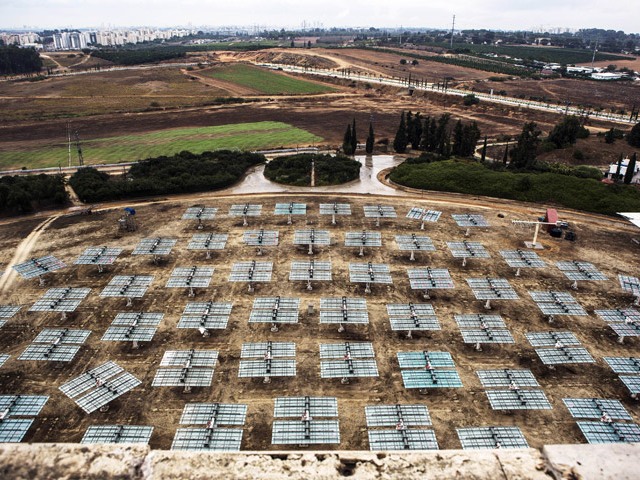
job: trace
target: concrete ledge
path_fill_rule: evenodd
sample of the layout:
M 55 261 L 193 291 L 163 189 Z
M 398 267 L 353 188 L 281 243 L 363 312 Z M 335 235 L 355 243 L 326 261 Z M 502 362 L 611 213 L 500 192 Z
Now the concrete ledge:
M 640 444 L 588 445 L 567 445 L 545 446 L 541 452 L 535 449 L 511 450 L 479 450 L 475 451 L 449 450 L 416 453 L 340 451 L 318 452 L 267 452 L 207 453 L 151 450 L 146 446 L 130 445 L 28 444 L 0 444 L 0 478 L 7 480 L 68 479 L 209 479 L 214 478 L 248 480 L 263 479 L 320 480 L 350 477 L 358 480 L 379 479 L 479 479 L 502 480 L 530 479 L 534 480 L 567 479 L 626 479 L 639 478 L 635 462 L 640 454 Z
M 640 457 L 640 443 L 613 443 L 615 444 L 597 445 L 582 444 L 570 445 L 552 445 L 543 447 L 542 453 L 546 460 L 548 470 L 558 479 L 590 479 L 633 480 L 640 478 L 640 467 L 637 462 Z

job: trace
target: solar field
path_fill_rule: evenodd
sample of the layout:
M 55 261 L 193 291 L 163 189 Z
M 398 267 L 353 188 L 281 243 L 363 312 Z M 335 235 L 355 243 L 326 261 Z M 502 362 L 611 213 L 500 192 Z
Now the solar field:
M 570 221 L 579 240 L 573 242 L 540 234 L 545 249 L 536 251 L 541 262 L 515 276 L 512 251 L 523 262 L 523 244 L 533 233 L 512 228 L 511 220 L 534 220 L 539 211 L 522 207 L 498 210 L 417 199 L 351 198 L 323 195 L 250 197 L 198 197 L 199 206 L 218 209 L 214 221 L 183 221 L 183 214 L 193 203 L 176 199 L 135 206 L 138 231 L 116 235 L 121 206 L 93 216 L 59 217 L 42 233 L 26 260 L 55 256 L 61 268 L 45 272 L 46 286 L 39 286 L 39 278 L 16 275 L 0 300 L 0 414 L 0 441 L 47 442 L 146 442 L 154 449 L 227 450 L 319 449 L 324 450 L 506 448 L 514 446 L 615 441 L 637 438 L 640 404 L 629 394 L 636 392 L 640 377 L 638 326 L 634 295 L 620 287 L 619 276 L 638 277 L 637 247 L 629 240 L 634 233 L 604 223 L 597 225 Z M 557 262 L 589 263 L 607 279 L 581 282 L 577 291 Z M 74 263 L 89 248 L 122 250 L 102 271 Z M 20 226 L 0 224 L 0 264 L 9 264 L 21 240 L 10 233 Z M 381 247 L 367 248 L 365 256 L 345 242 L 348 232 L 379 234 Z M 246 243 L 248 232 L 278 232 L 277 240 L 259 253 Z M 429 237 L 430 247 L 411 260 L 398 238 Z M 156 263 L 153 249 L 139 255 L 131 254 L 152 239 L 171 239 L 171 245 Z M 261 205 L 261 214 L 244 226 L 244 214 L 228 215 L 232 205 Z M 196 235 L 225 235 L 205 252 L 189 247 Z M 487 221 L 468 239 L 456 215 Z M 413 208 L 442 213 L 437 222 L 428 222 L 421 232 L 421 215 L 406 216 Z M 472 243 L 480 243 L 489 255 L 461 264 Z M 348 206 L 335 226 L 321 204 Z M 275 205 L 307 205 L 289 224 L 288 210 L 281 213 Z M 392 207 L 397 215 L 372 216 L 370 205 Z M 436 272 L 448 272 L 446 288 L 435 288 Z M 38 409 L 23 410 L 31 396 L 38 396 Z M 69 290 L 87 293 L 73 298 L 73 308 L 67 308 Z M 313 231 L 314 244 L 295 238 Z M 576 405 L 591 416 L 576 416 Z M 613 370 L 619 362 L 630 367 Z M 314 242 L 319 234 L 328 241 Z

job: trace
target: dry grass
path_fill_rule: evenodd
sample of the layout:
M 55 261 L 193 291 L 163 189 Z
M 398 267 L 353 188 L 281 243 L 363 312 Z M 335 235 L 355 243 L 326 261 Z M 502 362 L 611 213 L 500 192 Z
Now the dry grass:
M 3 112 L 1 123 L 10 123 L 17 120 L 43 120 L 62 117 L 69 117 L 141 111 L 153 107 L 172 107 L 202 105 L 218 97 L 229 96 L 227 91 L 204 85 L 184 74 L 178 68 L 160 68 L 151 70 L 104 72 L 52 78 L 38 82 L 0 82 L 0 106 Z

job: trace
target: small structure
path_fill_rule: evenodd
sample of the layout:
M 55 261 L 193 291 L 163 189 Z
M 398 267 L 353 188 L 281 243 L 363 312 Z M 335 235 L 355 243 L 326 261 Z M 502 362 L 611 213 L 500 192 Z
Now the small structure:
M 183 329 L 198 329 L 204 338 L 210 336 L 209 330 L 214 329 L 226 329 L 232 309 L 232 303 L 215 303 L 210 301 L 208 302 L 188 302 L 181 316 L 178 324 L 178 328 Z
M 296 377 L 296 345 L 292 342 L 276 342 L 269 341 L 257 343 L 243 343 L 242 347 L 238 378 L 252 378 L 259 377 L 263 378 L 263 383 L 271 383 L 271 377 Z
M 24 395 L 0 395 L 0 443 L 11 443 L 20 442 L 24 437 L 34 421 L 34 418 L 13 418 L 16 417 L 34 417 L 38 415 L 48 400 L 50 396 Z
M 352 213 L 350 204 L 338 203 L 327 204 L 321 203 L 320 206 L 320 215 L 331 215 L 332 218 L 331 223 L 332 225 L 336 225 L 336 215 L 343 215 L 350 216 Z
M 86 431 L 80 443 L 85 444 L 126 444 L 137 443 L 148 444 L 153 431 L 153 426 L 121 425 L 100 425 L 98 426 L 90 426 Z
M 152 387 L 161 387 L 165 386 L 174 387 L 184 387 L 184 392 L 189 393 L 192 387 L 206 387 L 211 385 L 215 367 L 218 357 L 218 351 L 214 350 L 182 350 L 166 351 L 160 363 L 160 367 L 157 371 L 152 383 Z
M 66 267 L 66 264 L 52 255 L 48 255 L 40 258 L 33 258 L 25 262 L 13 266 L 13 269 L 21 275 L 25 279 L 38 278 L 40 286 L 44 286 L 46 282 L 45 282 L 44 277 L 47 273 Z
M 235 404 L 205 403 L 191 403 L 186 405 L 180 420 L 180 425 L 203 425 L 199 428 L 178 428 L 170 450 L 207 451 L 229 451 L 236 452 L 240 450 L 243 433 L 243 429 L 237 428 L 223 428 L 229 426 L 244 426 L 246 418 L 247 405 Z
M 370 447 L 371 451 L 406 450 L 437 450 L 438 446 L 434 431 L 414 427 L 427 426 L 433 426 L 427 407 L 423 405 L 397 405 L 386 405 L 366 406 L 365 411 Z
M 497 427 L 482 427 L 460 428 L 456 429 L 463 450 L 496 449 L 507 448 L 514 449 L 519 449 L 530 448 L 524 436 L 518 427 Z
M 426 393 L 428 388 L 461 388 L 463 385 L 459 375 L 455 368 L 455 364 L 449 352 L 435 351 L 414 351 L 410 352 L 398 352 L 397 356 L 405 389 L 419 389 L 421 393 Z
M 339 324 L 338 332 L 345 332 L 345 325 L 352 324 L 369 324 L 369 318 L 367 308 L 366 299 L 362 298 L 352 298 L 343 297 L 339 298 L 321 298 L 320 303 L 320 324 Z
M 203 227 L 203 220 L 213 220 L 215 217 L 218 209 L 214 207 L 196 206 L 192 207 L 189 207 L 185 212 L 182 217 L 183 220 L 197 220 L 197 229 L 202 231 Z
M 67 328 L 47 328 L 41 331 L 41 332 L 18 358 L 18 360 L 50 361 L 53 362 L 71 362 L 83 344 L 91 333 L 91 330 L 71 330 Z
M 306 397 L 279 397 L 275 399 L 274 416 L 272 431 L 272 444 L 298 445 L 302 447 L 319 444 L 340 444 L 337 398 L 333 397 Z M 277 418 L 296 418 L 296 420 L 282 420 Z
M 111 401 L 139 385 L 142 382 L 111 360 L 80 375 L 61 386 L 60 390 L 71 399 L 88 414 L 98 410 L 105 411 Z
M 261 216 L 262 204 L 236 204 L 231 206 L 228 215 L 231 217 L 243 217 L 243 226 L 248 226 L 247 217 Z
M 89 247 L 76 259 L 75 264 L 78 265 L 97 265 L 98 270 L 101 274 L 104 270 L 104 266 L 113 264 L 122 251 L 122 248 L 102 246 L 103 247 Z
M 313 289 L 311 281 L 332 281 L 332 266 L 331 261 L 320 261 L 310 260 L 308 261 L 293 261 L 291 264 L 291 269 L 289 279 L 291 281 L 307 281 L 307 290 L 311 291 Z
M 260 282 L 270 282 L 272 277 L 273 263 L 271 262 L 257 262 L 254 260 L 242 262 L 234 263 L 230 274 L 229 281 L 232 282 L 244 282 L 248 283 L 248 289 L 249 293 L 253 293 L 255 288 L 255 283 Z
M 243 235 L 243 240 L 246 245 L 257 247 L 257 255 L 263 255 L 263 247 L 273 246 L 277 246 L 279 241 L 279 231 L 274 231 L 261 229 L 259 230 L 245 231 Z
M 133 349 L 139 348 L 139 342 L 146 341 L 151 341 L 155 334 L 158 326 L 164 317 L 163 313 L 140 312 L 134 313 L 128 313 L 122 312 L 117 314 L 114 320 L 103 336 L 101 341 L 121 341 L 132 342 Z
M 190 250 L 206 250 L 206 259 L 211 259 L 211 250 L 222 250 L 225 248 L 228 238 L 228 234 L 200 233 L 194 234 L 187 247 Z
M 320 344 L 321 372 L 321 378 L 341 378 L 341 384 L 348 384 L 351 378 L 368 377 L 378 377 L 379 375 L 372 343 L 366 342 L 345 342 L 337 344 Z
M 277 296 L 275 297 L 259 297 L 254 300 L 253 308 L 250 314 L 249 323 L 271 323 L 271 331 L 276 333 L 279 329 L 277 324 L 294 324 L 298 323 L 299 317 L 300 298 L 288 298 Z

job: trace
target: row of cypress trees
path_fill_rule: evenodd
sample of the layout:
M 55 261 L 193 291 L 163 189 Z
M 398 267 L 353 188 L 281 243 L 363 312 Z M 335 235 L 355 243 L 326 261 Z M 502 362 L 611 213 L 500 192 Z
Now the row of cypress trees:
M 409 111 L 405 116 L 405 112 L 401 113 L 400 123 L 393 142 L 394 150 L 398 153 L 404 153 L 410 145 L 412 149 L 437 153 L 444 157 L 455 156 L 464 157 L 473 156 L 478 141 L 481 137 L 481 132 L 476 122 L 463 124 L 460 119 L 451 127 L 451 114 L 445 113 L 436 118 L 428 116 L 424 118 L 418 112 L 414 115 Z
M 348 125 L 344 135 L 342 147 L 343 152 L 347 155 L 353 155 L 357 148 L 358 142 L 357 137 L 356 122 L 354 117 L 351 124 Z M 366 154 L 370 155 L 373 151 L 375 136 L 372 122 L 370 122 L 368 135 L 366 139 L 365 146 Z

